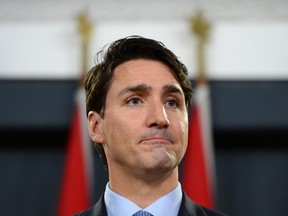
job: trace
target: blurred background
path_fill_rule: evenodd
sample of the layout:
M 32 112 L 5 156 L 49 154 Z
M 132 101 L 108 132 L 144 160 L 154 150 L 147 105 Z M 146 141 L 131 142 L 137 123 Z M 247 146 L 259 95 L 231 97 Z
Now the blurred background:
M 77 16 L 83 12 L 89 17 L 93 27 L 88 52 L 88 68 L 93 67 L 95 54 L 105 45 L 119 38 L 136 34 L 162 41 L 167 47 L 173 51 L 188 68 L 192 82 L 197 78 L 197 41 L 191 30 L 190 18 L 200 11 L 210 24 L 210 32 L 205 51 L 206 73 L 210 89 L 210 97 L 213 139 L 215 153 L 216 195 L 217 209 L 234 216 L 253 216 L 288 215 L 288 77 L 288 0 L 261 0 L 240 1 L 218 0 L 148 0 L 144 1 L 126 0 L 119 1 L 81 0 L 0 0 L 0 199 L 0 215 L 45 216 L 57 215 L 62 180 L 70 125 L 72 120 L 74 97 L 83 68 L 81 37 L 77 22 Z M 107 181 L 107 174 L 104 170 L 101 162 L 93 151 L 93 203 L 99 198 Z

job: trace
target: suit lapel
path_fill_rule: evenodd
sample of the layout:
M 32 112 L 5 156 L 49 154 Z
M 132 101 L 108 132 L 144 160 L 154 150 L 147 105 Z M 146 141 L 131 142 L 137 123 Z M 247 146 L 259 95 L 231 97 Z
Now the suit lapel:
M 182 199 L 179 211 L 178 216 L 196 216 L 195 209 L 195 205 L 196 205 L 183 191 Z
M 102 195 L 100 199 L 98 201 L 93 208 L 93 214 L 90 216 L 107 216 L 107 212 L 106 207 L 104 200 L 104 196 Z
M 194 202 L 183 192 L 182 201 L 180 206 L 180 210 L 179 211 L 178 216 L 207 216 L 207 215 L 203 209 L 203 208 L 198 205 Z

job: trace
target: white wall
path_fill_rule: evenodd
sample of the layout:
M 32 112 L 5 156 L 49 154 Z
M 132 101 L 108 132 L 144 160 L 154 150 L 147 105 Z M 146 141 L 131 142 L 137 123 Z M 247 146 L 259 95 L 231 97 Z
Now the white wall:
M 207 73 L 210 79 L 288 79 L 288 23 L 282 23 L 278 22 L 270 23 L 243 23 L 234 21 L 233 23 L 225 22 L 217 23 L 213 24 L 210 39 L 207 45 Z M 0 78 L 11 79 L 28 79 L 41 78 L 58 79 L 75 78 L 79 75 L 81 70 L 80 53 L 80 39 L 77 29 L 77 25 L 75 21 L 68 22 L 0 23 Z M 122 21 L 115 21 L 94 23 L 94 31 L 92 43 L 90 49 L 90 66 L 93 66 L 94 55 L 105 45 L 116 39 L 133 34 L 137 34 L 156 39 L 161 41 L 178 56 L 188 68 L 191 74 L 191 78 L 195 76 L 196 69 L 195 64 L 195 39 L 191 32 L 187 21 L 161 21 L 157 22 L 139 21 L 124 22 Z

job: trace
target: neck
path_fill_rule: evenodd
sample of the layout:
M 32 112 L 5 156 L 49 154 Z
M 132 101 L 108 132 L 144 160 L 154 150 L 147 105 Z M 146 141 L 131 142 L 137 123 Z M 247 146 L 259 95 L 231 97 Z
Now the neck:
M 121 173 L 117 173 L 109 172 L 109 183 L 111 190 L 130 200 L 139 206 L 139 207 L 144 208 L 148 206 L 166 194 L 173 190 L 177 186 L 178 182 L 178 166 L 168 173 L 161 175 L 151 177 L 151 172 L 149 178 L 141 176 L 133 176 Z

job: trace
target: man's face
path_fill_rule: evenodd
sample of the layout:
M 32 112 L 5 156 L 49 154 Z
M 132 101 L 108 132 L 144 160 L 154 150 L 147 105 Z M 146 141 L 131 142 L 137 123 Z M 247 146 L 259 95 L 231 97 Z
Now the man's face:
M 188 118 L 183 91 L 168 67 L 159 61 L 139 59 L 129 61 L 119 65 L 115 69 L 111 85 L 108 91 L 106 100 L 104 118 L 97 123 L 98 133 L 95 140 L 95 136 L 91 135 L 94 140 L 102 143 L 108 162 L 109 172 L 112 170 L 124 171 L 130 173 L 139 174 L 155 172 L 166 172 L 174 169 L 182 159 L 187 147 L 188 125 Z

